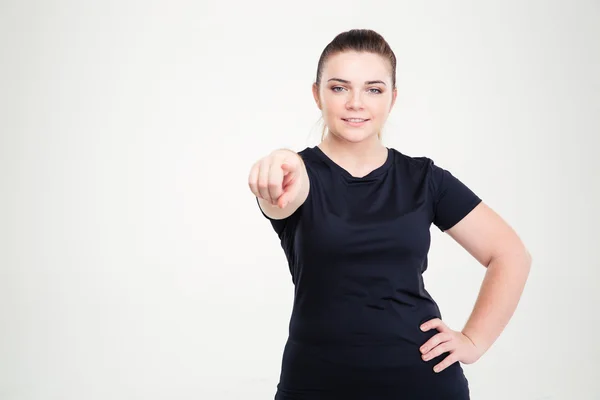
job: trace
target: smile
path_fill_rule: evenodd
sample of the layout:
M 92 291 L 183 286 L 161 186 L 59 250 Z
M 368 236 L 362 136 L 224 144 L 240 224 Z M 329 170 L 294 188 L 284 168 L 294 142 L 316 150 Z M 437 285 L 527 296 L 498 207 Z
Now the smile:
M 343 118 L 342 120 L 344 121 L 347 126 L 354 127 L 361 127 L 366 124 L 369 120 L 369 119 L 352 118 L 346 119 Z

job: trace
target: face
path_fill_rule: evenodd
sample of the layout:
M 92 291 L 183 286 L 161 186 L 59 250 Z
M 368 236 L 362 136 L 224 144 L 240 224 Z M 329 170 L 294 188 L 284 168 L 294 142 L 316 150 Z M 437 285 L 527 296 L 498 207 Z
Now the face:
M 368 140 L 376 140 L 395 102 L 397 92 L 392 86 L 390 62 L 378 55 L 370 53 L 345 52 L 333 55 L 328 59 L 323 68 L 320 85 L 313 84 L 313 95 L 322 114 L 330 133 L 339 139 L 356 143 Z

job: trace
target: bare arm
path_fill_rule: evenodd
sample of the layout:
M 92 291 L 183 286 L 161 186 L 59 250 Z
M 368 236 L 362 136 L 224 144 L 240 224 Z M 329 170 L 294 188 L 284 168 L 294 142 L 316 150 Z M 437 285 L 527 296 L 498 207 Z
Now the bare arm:
M 489 349 L 508 323 L 516 308 L 524 288 L 531 266 L 531 256 L 516 233 L 502 218 L 483 202 L 482 202 L 453 227 L 445 231 L 460 244 L 487 269 L 477 300 L 471 315 L 462 331 L 453 331 L 439 318 L 428 321 L 420 327 L 425 331 L 437 328 L 440 332 L 427 341 L 421 348 L 423 360 L 430 360 L 449 350 L 450 354 L 434 367 L 434 371 L 439 372 L 458 361 L 469 364 L 475 362 Z
M 453 228 L 449 229 L 447 233 L 462 246 L 487 269 L 474 309 L 463 330 L 464 334 L 469 337 L 480 350 L 484 352 L 491 346 L 505 328 L 517 307 L 529 274 L 532 261 L 531 256 L 516 233 L 501 217 L 485 204 L 481 203 L 471 214 L 467 216 Z

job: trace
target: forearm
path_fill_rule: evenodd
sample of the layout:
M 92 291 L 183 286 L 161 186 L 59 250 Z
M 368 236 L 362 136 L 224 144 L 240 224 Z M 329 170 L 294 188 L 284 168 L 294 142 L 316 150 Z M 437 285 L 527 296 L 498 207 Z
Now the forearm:
M 505 328 L 516 309 L 528 277 L 531 265 L 531 257 L 527 254 L 520 254 L 516 255 L 507 255 L 493 259 L 489 264 L 478 295 L 473 312 L 461 332 L 472 341 L 482 354 L 490 348 Z

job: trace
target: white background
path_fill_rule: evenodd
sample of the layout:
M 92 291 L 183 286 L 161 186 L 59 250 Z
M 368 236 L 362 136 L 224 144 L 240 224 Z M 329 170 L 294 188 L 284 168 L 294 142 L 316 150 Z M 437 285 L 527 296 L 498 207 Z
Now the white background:
M 336 34 L 352 28 L 372 28 L 386 37 L 398 59 L 398 100 L 384 132 L 384 143 L 412 156 L 426 155 L 467 184 L 516 229 L 533 256 L 532 271 L 519 307 L 499 341 L 475 364 L 464 366 L 474 400 L 600 399 L 598 323 L 600 162 L 600 4 L 596 1 L 389 1 L 225 2 L 187 1 L 0 1 L 0 400 L 212 399 L 268 399 L 274 396 L 293 298 L 291 278 L 275 233 L 261 214 L 246 182 L 251 163 L 278 147 L 301 149 L 319 143 L 319 113 L 310 91 L 321 51 Z M 472 308 L 485 269 L 434 226 L 426 284 L 451 328 L 461 329 Z

